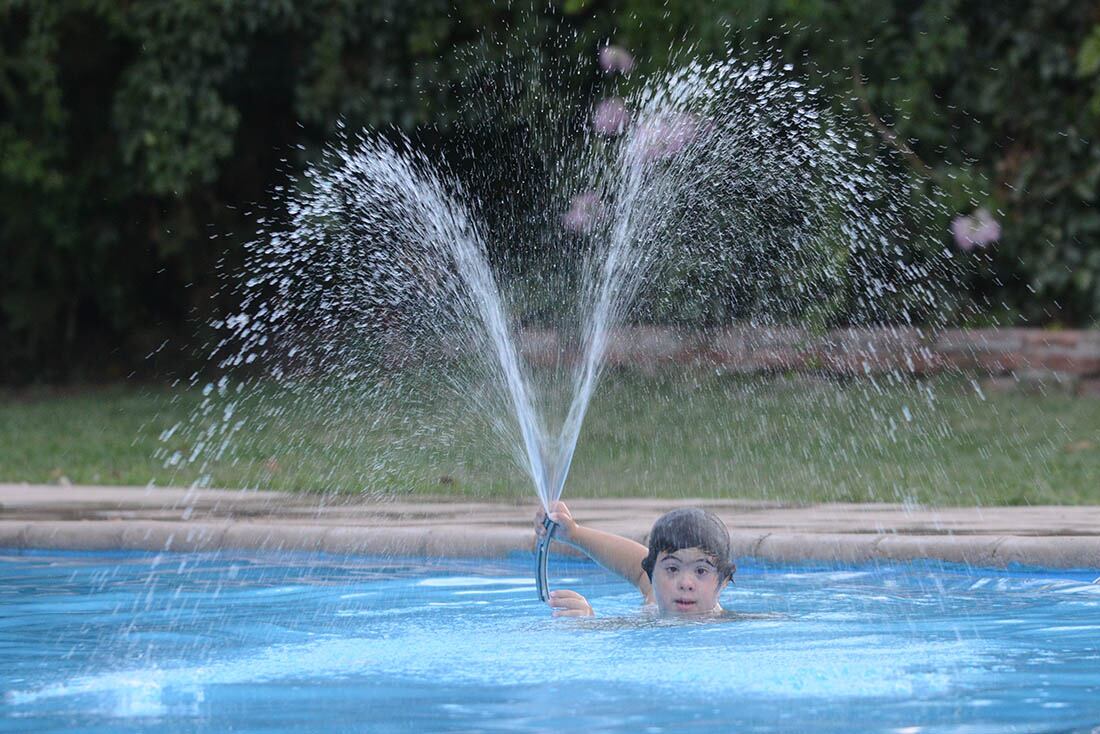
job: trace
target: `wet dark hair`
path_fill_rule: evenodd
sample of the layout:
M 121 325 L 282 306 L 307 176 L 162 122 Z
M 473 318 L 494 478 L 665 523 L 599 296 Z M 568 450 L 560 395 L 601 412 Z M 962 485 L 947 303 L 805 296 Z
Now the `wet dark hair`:
M 696 547 L 715 557 L 715 563 L 721 580 L 731 578 L 736 569 L 735 565 L 730 559 L 730 538 L 728 529 L 721 519 L 712 512 L 698 508 L 682 508 L 668 512 L 656 520 L 649 534 L 648 554 L 641 564 L 651 582 L 657 558 L 661 552 L 671 553 L 682 549 Z

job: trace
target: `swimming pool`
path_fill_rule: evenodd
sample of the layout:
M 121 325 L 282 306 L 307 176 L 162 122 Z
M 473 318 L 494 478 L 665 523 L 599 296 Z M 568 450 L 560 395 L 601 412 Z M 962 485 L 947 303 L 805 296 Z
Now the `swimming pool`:
M 553 559 L 553 586 L 585 593 L 601 616 L 592 620 L 552 620 L 536 599 L 530 557 L 481 562 L 226 552 L 207 554 L 0 551 L 0 731 L 396 731 L 570 730 L 673 731 L 1086 731 L 1100 723 L 1100 584 L 1091 583 L 1097 572 L 978 570 L 938 563 L 851 566 L 767 565 L 744 560 L 722 604 L 747 616 L 721 624 L 658 621 L 639 611 L 637 592 L 591 564 Z

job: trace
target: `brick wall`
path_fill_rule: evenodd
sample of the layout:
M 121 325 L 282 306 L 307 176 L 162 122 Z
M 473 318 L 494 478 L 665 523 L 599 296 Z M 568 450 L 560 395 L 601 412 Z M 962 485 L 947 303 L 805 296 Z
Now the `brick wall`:
M 956 368 L 980 375 L 991 389 L 1056 389 L 1079 394 L 1100 396 L 1100 330 L 1049 331 L 1037 329 L 955 329 L 934 333 L 908 328 L 866 328 L 844 329 L 818 334 L 794 327 L 769 328 L 735 327 L 703 331 L 681 331 L 665 327 L 644 326 L 625 328 L 613 334 L 608 351 L 608 363 L 651 369 L 667 364 L 697 364 L 743 373 L 800 371 L 843 376 L 854 376 L 894 372 L 923 375 Z M 554 331 L 528 330 L 521 333 L 520 348 L 529 361 L 544 364 L 569 358 Z

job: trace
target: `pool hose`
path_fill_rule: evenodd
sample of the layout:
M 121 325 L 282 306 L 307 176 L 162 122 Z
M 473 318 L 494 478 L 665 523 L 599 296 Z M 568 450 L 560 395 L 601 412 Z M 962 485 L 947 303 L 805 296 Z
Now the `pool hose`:
M 543 527 L 547 532 L 540 538 L 537 547 L 536 576 L 536 583 L 540 601 L 547 602 L 549 598 L 549 590 L 547 572 L 550 544 L 558 524 L 546 517 L 543 522 Z

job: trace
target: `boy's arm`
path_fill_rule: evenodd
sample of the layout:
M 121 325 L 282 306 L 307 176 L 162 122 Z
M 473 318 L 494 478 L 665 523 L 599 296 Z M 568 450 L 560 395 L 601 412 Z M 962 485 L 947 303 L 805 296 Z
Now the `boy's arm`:
M 602 566 L 618 574 L 636 586 L 648 600 L 651 596 L 651 585 L 649 579 L 641 565 L 649 550 L 643 545 L 625 537 L 579 525 L 573 518 L 567 506 L 560 502 L 554 506 L 549 518 L 560 525 L 553 538 L 565 543 L 585 553 Z M 541 510 L 536 517 L 537 533 L 542 536 L 542 521 L 545 514 Z

